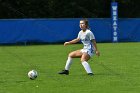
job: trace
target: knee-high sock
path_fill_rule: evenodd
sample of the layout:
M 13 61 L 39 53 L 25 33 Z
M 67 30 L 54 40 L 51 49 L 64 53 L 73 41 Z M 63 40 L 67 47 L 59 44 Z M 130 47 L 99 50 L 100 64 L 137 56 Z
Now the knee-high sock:
M 91 69 L 89 64 L 85 61 L 83 61 L 82 64 L 87 73 L 93 73 Z
M 66 62 L 65 69 L 65 70 L 69 70 L 72 63 L 72 58 L 70 57 L 69 56 Z

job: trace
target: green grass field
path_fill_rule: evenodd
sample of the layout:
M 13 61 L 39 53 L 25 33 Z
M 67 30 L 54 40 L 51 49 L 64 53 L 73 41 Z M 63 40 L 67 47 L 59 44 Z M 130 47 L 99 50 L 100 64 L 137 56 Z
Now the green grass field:
M 62 45 L 45 45 L 11 46 L 0 46 L 0 93 L 139 93 L 140 91 L 140 43 L 119 43 L 115 44 L 109 43 L 98 43 L 98 48 L 101 52 L 101 56 L 100 57 L 94 56 L 89 62 L 90 65 L 95 74 L 94 76 L 88 76 L 85 71 L 80 62 L 80 59 L 74 59 L 70 71 L 70 75 L 62 75 L 56 74 L 64 68 L 68 53 L 72 51 L 83 47 L 82 46 L 81 44 L 70 45 L 65 47 Z M 38 71 L 38 78 L 35 80 L 30 80 L 27 76 L 28 71 L 32 69 L 34 69 Z

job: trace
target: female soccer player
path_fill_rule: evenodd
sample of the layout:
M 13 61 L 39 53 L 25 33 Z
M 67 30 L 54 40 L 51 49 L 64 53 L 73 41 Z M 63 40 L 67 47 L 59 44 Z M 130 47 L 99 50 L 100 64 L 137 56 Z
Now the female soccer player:
M 92 57 L 93 53 L 96 53 L 97 56 L 100 56 L 100 54 L 97 48 L 96 41 L 94 35 L 89 29 L 89 26 L 88 21 L 89 20 L 84 19 L 80 20 L 80 24 L 79 25 L 81 29 L 81 31 L 79 33 L 77 38 L 70 41 L 68 42 L 66 42 L 65 41 L 64 46 L 76 43 L 80 41 L 81 40 L 84 46 L 83 49 L 77 50 L 70 53 L 69 53 L 67 61 L 66 60 L 65 70 L 63 70 L 60 72 L 58 73 L 61 74 L 69 75 L 69 70 L 72 63 L 72 59 L 75 58 L 81 58 L 81 62 L 88 75 L 93 75 L 93 73 L 91 69 L 89 63 L 88 65 L 88 60 Z

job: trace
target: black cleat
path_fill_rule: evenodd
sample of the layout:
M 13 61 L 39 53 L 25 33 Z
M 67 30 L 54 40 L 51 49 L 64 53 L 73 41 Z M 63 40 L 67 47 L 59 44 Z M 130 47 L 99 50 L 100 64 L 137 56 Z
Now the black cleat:
M 69 75 L 69 71 L 67 70 L 63 70 L 57 74 L 62 74 Z
M 89 76 L 93 76 L 95 74 L 91 73 L 88 73 Z

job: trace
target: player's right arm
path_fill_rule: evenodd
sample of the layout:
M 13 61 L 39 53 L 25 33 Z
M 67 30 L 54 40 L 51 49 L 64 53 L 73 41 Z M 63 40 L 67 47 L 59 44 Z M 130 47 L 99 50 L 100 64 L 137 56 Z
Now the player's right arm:
M 68 42 L 66 42 L 65 41 L 64 46 L 76 43 L 80 41 L 80 40 L 81 39 L 77 38 L 72 40 Z
M 95 51 L 96 55 L 99 56 L 100 56 L 100 53 L 97 48 L 96 40 L 94 38 L 92 41 Z

